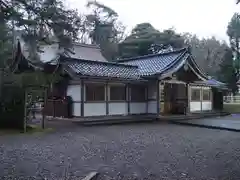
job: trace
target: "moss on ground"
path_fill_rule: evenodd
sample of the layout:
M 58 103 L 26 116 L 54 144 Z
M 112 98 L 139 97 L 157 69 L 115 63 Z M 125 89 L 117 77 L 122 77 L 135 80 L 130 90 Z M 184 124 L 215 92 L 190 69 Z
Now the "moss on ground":
M 53 132 L 55 130 L 51 128 L 48 128 L 42 129 L 41 126 L 40 126 L 31 125 L 27 127 L 27 130 L 26 134 L 41 133 Z M 0 136 L 7 135 L 11 135 L 20 134 L 24 132 L 20 130 L 6 129 L 0 129 Z

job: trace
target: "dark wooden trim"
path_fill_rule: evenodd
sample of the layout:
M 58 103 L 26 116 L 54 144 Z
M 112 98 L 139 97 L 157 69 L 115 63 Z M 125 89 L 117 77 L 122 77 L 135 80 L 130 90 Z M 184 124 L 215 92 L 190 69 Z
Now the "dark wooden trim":
M 89 81 L 96 81 L 103 82 L 101 81 L 105 82 L 107 81 L 114 82 L 123 82 L 130 83 L 128 82 L 139 83 L 146 83 L 149 81 L 142 79 L 127 79 L 112 77 L 101 77 L 95 76 L 97 77 L 91 76 L 85 76 L 77 75 L 80 77 L 75 77 L 76 82 L 79 79 L 77 78 L 82 79 Z
M 146 113 L 148 113 L 148 98 L 149 86 L 147 86 L 146 89 L 145 93 L 146 99 L 145 97 L 146 101 Z
M 127 110 L 129 116 L 130 113 L 130 87 L 128 83 L 126 87 L 127 89 Z
M 133 103 L 143 103 L 147 102 L 147 100 L 141 101 L 131 101 L 131 100 L 128 102 Z
M 106 109 L 106 115 L 109 115 L 109 98 L 110 100 L 109 94 L 109 90 L 108 81 L 105 85 L 105 95 Z
M 84 101 L 84 103 L 106 103 L 106 100 L 102 101 Z
M 156 94 L 157 92 L 156 96 L 158 97 L 156 97 L 157 101 L 157 114 L 159 117 L 160 113 L 160 94 L 159 89 L 160 91 L 159 85 L 159 81 L 158 79 L 156 84 L 157 84 L 156 90 L 157 90 Z
M 191 110 L 190 107 L 191 102 L 190 104 L 191 100 L 190 102 L 191 94 L 190 87 L 189 83 L 187 84 L 186 84 L 187 98 L 188 103 L 187 101 L 188 105 L 187 103 L 187 113 L 186 111 L 187 114 L 190 113 Z
M 82 101 L 72 101 L 72 103 L 82 103 Z
M 203 102 L 202 97 L 203 99 L 203 95 L 202 91 L 203 93 L 203 88 L 201 87 L 200 91 L 200 95 L 201 107 L 201 111 L 203 111 L 202 108 L 202 104 Z
M 109 100 L 109 103 L 127 103 L 127 99 L 125 100 Z
M 85 89 L 84 86 L 85 88 L 84 84 L 84 80 L 81 80 L 81 115 L 83 118 L 84 114 L 84 102 L 85 98 L 84 96 L 85 92 L 84 94 Z
M 158 99 L 151 98 L 149 99 L 146 100 L 148 101 L 156 101 Z

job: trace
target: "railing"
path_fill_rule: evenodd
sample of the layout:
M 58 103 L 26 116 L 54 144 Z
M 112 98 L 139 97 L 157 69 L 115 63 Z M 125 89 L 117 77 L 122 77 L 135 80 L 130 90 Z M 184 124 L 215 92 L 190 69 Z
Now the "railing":
M 240 104 L 240 96 L 224 96 L 223 101 L 224 99 L 224 103 L 231 103 Z

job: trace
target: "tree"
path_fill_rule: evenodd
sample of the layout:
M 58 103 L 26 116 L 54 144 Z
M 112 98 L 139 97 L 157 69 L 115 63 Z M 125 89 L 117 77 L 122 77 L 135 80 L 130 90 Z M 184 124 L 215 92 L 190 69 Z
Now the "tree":
M 15 27 L 11 27 L 20 30 L 25 41 L 29 43 L 31 48 L 31 52 L 36 52 L 38 49 L 39 43 L 52 43 L 52 38 L 53 34 L 57 39 L 57 41 L 61 47 L 67 48 L 72 44 L 70 43 L 78 38 L 78 32 L 81 26 L 81 19 L 78 14 L 77 11 L 73 10 L 66 9 L 63 4 L 62 0 L 4 0 L 0 0 L 0 18 L 9 23 L 11 20 L 11 24 Z
M 93 43 L 100 45 L 102 52 L 106 59 L 111 60 L 115 59 L 117 52 L 117 45 L 122 39 L 122 37 L 124 33 L 124 27 L 118 20 L 118 14 L 112 9 L 96 1 L 89 1 L 87 5 L 87 6 L 91 11 L 91 13 L 86 16 L 85 26 Z
M 165 30 L 161 32 L 153 27 L 150 23 L 143 23 L 136 25 L 136 26 L 132 31 L 130 35 L 126 37 L 124 41 L 119 44 L 119 54 L 121 58 L 138 56 L 155 53 L 163 47 L 166 46 L 170 45 L 174 48 L 178 48 L 183 47 L 184 43 L 184 39 L 172 29 Z
M 0 0 L 0 25 L 4 28 L 0 28 L 0 45 L 3 45 L 0 49 L 0 57 L 2 62 L 9 58 L 9 54 L 13 54 L 13 39 L 15 39 L 16 34 L 20 32 L 21 36 L 28 45 L 29 55 L 26 59 L 33 62 L 42 64 L 38 56 L 38 51 L 41 51 L 40 45 L 47 44 L 58 43 L 60 52 L 67 53 L 72 44 L 72 42 L 78 40 L 79 31 L 83 27 L 81 18 L 76 10 L 68 9 L 63 5 L 63 0 Z M 45 75 L 47 74 L 39 72 L 25 73 L 19 75 L 15 75 L 8 71 L 9 70 L 5 65 L 4 70 L 4 77 L 1 70 L 1 79 L 0 90 L 2 87 L 2 83 L 6 81 L 12 83 L 20 84 L 33 83 L 40 85 L 45 84 L 49 84 L 49 81 L 53 82 L 54 77 L 59 75 L 55 74 Z M 9 59 L 14 60 L 14 56 Z M 63 48 L 66 51 L 62 51 Z
M 1 69 L 4 68 L 7 61 L 7 60 L 12 59 L 12 53 L 13 55 L 12 49 L 13 51 L 12 39 L 13 41 L 12 37 L 11 30 L 6 22 L 2 21 L 1 23 L 0 21 L 0 67 Z
M 228 34 L 231 47 L 232 50 L 234 63 L 233 64 L 235 72 L 236 80 L 236 84 L 240 77 L 240 44 L 240 15 L 237 13 L 235 13 L 231 19 L 228 26 L 227 30 L 227 34 Z
M 218 76 L 219 80 L 227 84 L 229 88 L 232 92 L 234 95 L 238 91 L 238 87 L 236 83 L 238 80 L 236 76 L 235 69 L 233 65 L 234 63 L 232 52 L 233 51 L 229 48 L 226 48 L 224 53 L 224 57 L 223 61 L 220 65 L 220 69 L 218 73 Z
M 225 49 L 229 48 L 225 42 L 221 42 L 214 37 L 208 38 L 199 39 L 196 35 L 188 34 L 184 34 L 185 41 L 186 45 L 190 46 L 191 48 L 192 54 L 200 67 L 204 72 L 211 76 L 216 76 L 218 71 L 219 71 L 220 65 L 224 58 L 224 55 Z

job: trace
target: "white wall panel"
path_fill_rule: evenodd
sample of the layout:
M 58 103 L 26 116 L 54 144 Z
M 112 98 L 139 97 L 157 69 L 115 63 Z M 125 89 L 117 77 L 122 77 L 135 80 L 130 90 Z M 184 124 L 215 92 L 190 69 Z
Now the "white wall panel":
M 147 110 L 146 107 L 147 103 L 145 102 L 141 103 L 143 102 L 135 103 L 131 102 L 130 105 L 130 114 L 138 114 L 147 113 L 146 110 Z
M 115 103 L 115 102 L 113 103 L 109 102 L 109 115 L 124 115 L 128 114 L 128 112 L 127 103 L 123 102 Z
M 148 104 L 148 113 L 156 114 L 157 112 L 157 101 L 149 101 Z
M 81 85 L 68 85 L 67 92 L 67 96 L 71 96 L 74 102 L 75 101 L 81 101 Z
M 200 101 L 198 102 L 190 102 L 190 112 L 199 111 L 201 111 L 201 102 Z
M 106 103 L 104 102 L 102 103 L 84 103 L 84 116 L 99 116 L 106 115 Z

